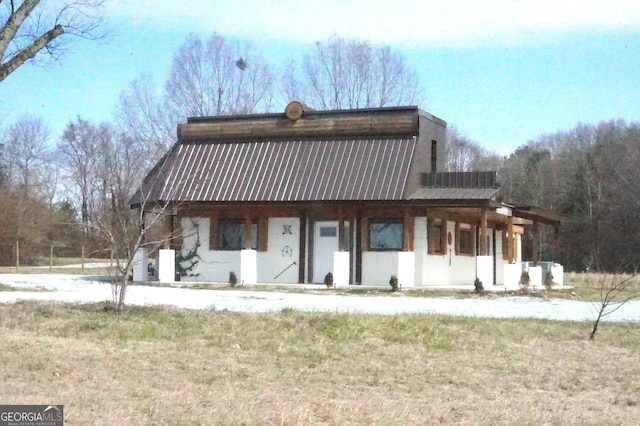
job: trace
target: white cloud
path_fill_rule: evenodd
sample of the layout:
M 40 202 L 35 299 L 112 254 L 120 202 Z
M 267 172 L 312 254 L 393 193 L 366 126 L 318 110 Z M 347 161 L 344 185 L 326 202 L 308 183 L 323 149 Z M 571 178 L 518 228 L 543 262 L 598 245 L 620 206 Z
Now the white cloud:
M 556 2 L 545 0 L 454 0 L 446 1 L 392 0 L 284 0 L 280 1 L 220 0 L 215 1 L 191 0 L 138 0 L 134 2 L 115 0 L 110 3 L 109 12 L 115 16 L 155 22 L 160 29 L 164 26 L 181 26 L 197 32 L 208 33 L 216 31 L 222 34 L 250 39 L 266 38 L 287 41 L 311 42 L 325 39 L 334 33 L 347 37 L 361 38 L 380 43 L 409 45 L 470 46 L 486 44 L 509 44 L 528 43 L 573 32 L 604 32 L 640 29 L 640 2 L 633 0 L 611 0 L 607 2 L 588 0 L 560 0 Z

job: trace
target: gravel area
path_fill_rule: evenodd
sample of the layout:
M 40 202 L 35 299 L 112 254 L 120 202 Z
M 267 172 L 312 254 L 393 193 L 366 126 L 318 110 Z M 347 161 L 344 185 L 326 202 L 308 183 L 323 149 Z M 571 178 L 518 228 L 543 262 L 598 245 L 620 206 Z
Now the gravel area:
M 426 298 L 397 295 L 391 296 L 365 296 L 329 294 L 324 295 L 270 291 L 227 291 L 131 285 L 127 291 L 127 305 L 168 305 L 191 309 L 210 309 L 249 312 L 277 312 L 287 308 L 305 311 L 367 313 L 391 315 L 402 313 L 420 313 L 499 318 L 536 318 L 572 321 L 591 321 L 596 315 L 594 303 L 557 299 L 545 300 L 533 297 L 459 298 L 450 297 Z M 54 274 L 31 275 L 15 274 L 0 275 L 0 284 L 25 288 L 44 288 L 50 291 L 35 292 L 31 291 L 12 291 L 0 292 L 0 303 L 7 303 L 19 300 L 48 300 L 81 303 L 99 302 L 111 299 L 111 285 L 100 281 L 97 277 Z M 640 301 L 631 301 L 604 320 L 624 322 L 640 322 Z

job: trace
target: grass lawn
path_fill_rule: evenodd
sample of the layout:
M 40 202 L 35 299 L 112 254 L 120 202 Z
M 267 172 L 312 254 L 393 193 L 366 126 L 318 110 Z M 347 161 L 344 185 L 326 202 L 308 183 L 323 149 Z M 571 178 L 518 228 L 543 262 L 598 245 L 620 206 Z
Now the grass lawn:
M 640 328 L 635 324 L 604 324 L 595 341 L 587 340 L 591 324 L 527 320 L 474 319 L 424 315 L 391 316 L 301 313 L 289 309 L 275 315 L 130 307 L 118 317 L 104 304 L 78 306 L 38 302 L 0 303 L 0 400 L 5 404 L 64 404 L 66 425 L 106 424 L 133 425 L 172 424 L 332 424 L 423 424 L 446 423 L 479 424 L 637 424 L 640 420 L 640 362 Z

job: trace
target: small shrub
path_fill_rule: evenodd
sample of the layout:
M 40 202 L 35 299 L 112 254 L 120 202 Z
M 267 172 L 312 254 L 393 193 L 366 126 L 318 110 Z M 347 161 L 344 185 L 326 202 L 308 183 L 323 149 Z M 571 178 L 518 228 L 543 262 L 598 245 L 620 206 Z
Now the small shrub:
M 520 288 L 524 293 L 528 293 L 530 288 L 531 281 L 530 276 L 528 271 L 522 271 L 519 283 L 520 287 Z
M 229 286 L 233 287 L 237 284 L 238 280 L 236 275 L 235 272 L 231 271 L 229 274 Z
M 327 288 L 328 289 L 333 288 L 334 284 L 333 278 L 333 274 L 330 272 L 325 275 L 324 282 Z
M 545 288 L 550 291 L 551 290 L 554 283 L 554 278 L 552 273 L 550 272 L 552 271 L 547 271 L 545 275 L 544 284 Z
M 476 278 L 474 282 L 475 292 L 478 293 L 482 293 L 484 290 L 483 284 L 481 280 L 478 278 Z
M 389 281 L 389 283 L 393 292 L 395 292 L 397 291 L 399 286 L 398 279 L 395 275 L 392 275 Z

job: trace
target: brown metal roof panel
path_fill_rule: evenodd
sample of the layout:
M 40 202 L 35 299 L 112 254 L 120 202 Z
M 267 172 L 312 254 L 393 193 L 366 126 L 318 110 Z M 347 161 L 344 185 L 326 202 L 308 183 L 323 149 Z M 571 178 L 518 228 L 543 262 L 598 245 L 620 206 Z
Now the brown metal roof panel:
M 278 201 L 400 199 L 405 183 L 415 143 L 414 139 L 392 139 L 358 140 L 353 139 L 333 141 L 287 141 L 271 142 L 207 143 L 182 143 L 168 154 L 165 163 L 155 171 L 155 176 L 160 179 L 159 185 L 150 183 L 151 174 L 144 188 L 154 189 L 158 200 L 178 201 Z
M 258 183 L 259 173 L 264 165 L 266 154 L 269 148 L 268 143 L 262 143 L 260 144 L 255 144 L 252 151 L 253 160 L 252 163 L 252 167 L 248 167 L 247 173 L 245 176 L 244 186 L 242 192 L 238 194 L 241 199 L 252 199 L 253 194 Z

